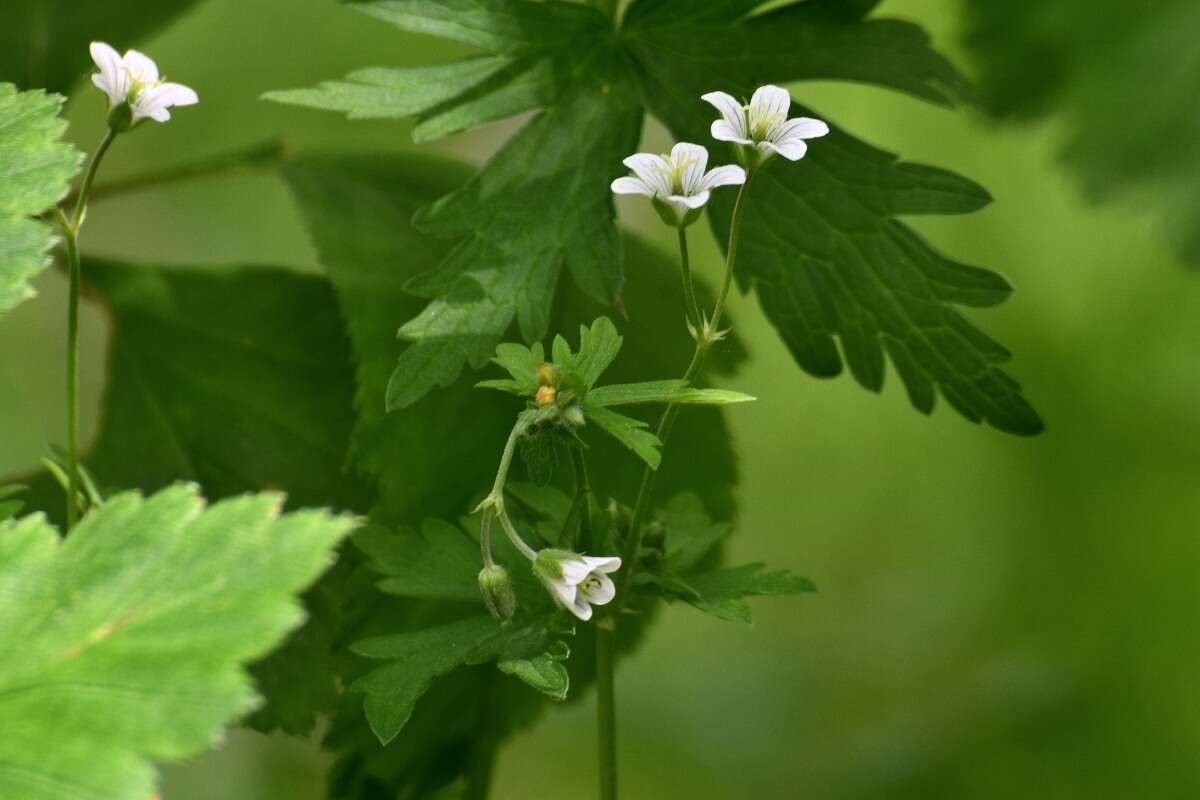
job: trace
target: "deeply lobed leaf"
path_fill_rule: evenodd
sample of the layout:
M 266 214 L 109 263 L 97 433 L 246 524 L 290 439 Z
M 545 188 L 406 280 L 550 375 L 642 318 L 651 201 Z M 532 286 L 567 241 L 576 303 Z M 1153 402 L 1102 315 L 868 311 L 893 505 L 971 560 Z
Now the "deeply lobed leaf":
M 313 511 L 279 516 L 279 495 L 243 496 L 206 508 L 193 487 L 178 485 L 146 499 L 134 494 L 119 495 L 85 517 L 65 542 L 39 515 L 0 525 L 0 640 L 21 645 L 0 651 L 0 724 L 10 735 L 0 738 L 0 796 L 40 799 L 144 800 L 154 785 L 149 759 L 178 760 L 206 749 L 226 721 L 254 706 L 254 696 L 241 664 L 266 652 L 302 618 L 292 597 L 328 566 L 332 549 L 356 521 Z

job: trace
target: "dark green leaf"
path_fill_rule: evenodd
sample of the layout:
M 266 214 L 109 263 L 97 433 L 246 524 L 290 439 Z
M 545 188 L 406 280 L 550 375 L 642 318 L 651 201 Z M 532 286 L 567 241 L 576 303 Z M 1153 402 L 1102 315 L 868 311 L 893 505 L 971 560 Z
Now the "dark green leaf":
M 434 598 L 480 603 L 481 599 L 477 579 L 481 564 L 479 545 L 468 537 L 456 526 L 430 518 L 422 524 L 420 532 L 405 528 L 394 534 L 378 526 L 369 526 L 356 533 L 353 539 L 355 545 L 369 556 L 375 568 L 388 576 L 377 584 L 383 592 L 403 597 Z
M 604 430 L 632 451 L 653 469 L 657 469 L 661 461 L 661 443 L 657 437 L 647 429 L 648 423 L 623 415 L 601 406 L 587 409 L 586 416 L 587 420 Z
M 0 81 L 11 81 L 24 88 L 38 87 L 65 93 L 93 67 L 88 48 L 91 41 L 106 41 L 123 51 L 159 28 L 171 22 L 195 4 L 197 0 L 122 0 L 118 3 L 71 0 L 15 0 L 4 5 L 4 24 L 0 28 Z M 159 64 L 170 73 L 171 63 Z
M 255 704 L 242 664 L 265 653 L 301 620 L 292 597 L 330 564 L 331 550 L 356 522 L 314 511 L 279 517 L 280 495 L 242 496 L 206 508 L 193 487 L 179 485 L 144 500 L 134 493 L 119 495 L 85 517 L 64 542 L 40 515 L 0 525 L 0 640 L 21 645 L 0 652 L 0 726 L 14 735 L 0 737 L 0 796 L 32 800 L 78 798 L 145 800 L 155 783 L 150 760 L 178 760 L 206 750 L 225 723 Z
M 813 592 L 817 589 L 810 581 L 784 570 L 766 572 L 763 564 L 749 564 L 741 566 L 682 576 L 687 585 L 695 594 L 683 595 L 681 599 L 700 610 L 725 620 L 751 624 L 751 609 L 743 599 L 752 596 L 785 595 Z
M 498 661 L 497 666 L 502 673 L 514 675 L 529 685 L 556 700 L 565 700 L 569 689 L 569 673 L 562 662 L 566 661 L 570 654 L 569 646 L 561 640 L 552 643 L 547 651 L 526 659 L 512 659 Z
M 82 157 L 71 145 L 60 142 L 67 123 L 58 115 L 63 98 L 38 91 L 18 92 L 12 84 L 0 83 L 0 316 L 36 293 L 28 282 L 49 263 L 49 251 L 57 239 L 49 225 L 31 218 L 40 215 L 54 207 L 66 194 Z
M 1193 112 L 1200 89 L 1200 59 L 1195 58 L 1194 34 L 1200 27 L 1200 5 L 1190 0 L 1162 0 L 1144 5 L 1116 0 L 1020 0 L 1000 5 L 980 0 L 966 0 L 970 45 L 980 66 L 982 93 L 989 110 L 1000 117 L 1031 118 L 1059 112 L 1067 130 L 1064 160 L 1078 172 L 1092 196 L 1102 201 L 1119 196 L 1155 198 L 1184 258 L 1200 266 L 1200 130 L 1200 118 Z
M 824 378 L 841 373 L 843 358 L 860 384 L 876 392 L 883 386 L 886 349 L 915 407 L 928 414 L 938 392 L 967 419 L 987 422 L 1004 431 L 1027 435 L 1041 431 L 1042 421 L 1020 393 L 1020 385 L 996 366 L 1009 358 L 1009 352 L 971 325 L 953 305 L 990 306 L 1005 300 L 1012 288 L 998 275 L 945 258 L 894 217 L 902 215 L 969 212 L 984 206 L 990 198 L 979 186 L 944 170 L 904 163 L 835 129 L 812 146 L 806 159 L 795 164 L 775 158 L 755 180 L 748 195 L 739 262 L 742 286 L 756 288 L 762 306 L 803 369 Z M 929 85 L 944 86 L 953 69 L 934 69 L 940 60 L 917 29 L 901 24 L 873 46 L 898 46 L 879 74 L 827 73 L 814 61 L 822 51 L 847 65 L 873 62 L 845 57 L 835 37 L 797 48 L 787 32 L 842 31 L 854 37 L 878 23 L 835 13 L 830 2 L 794 4 L 735 26 L 713 26 L 708 35 L 725 37 L 740 54 L 724 72 L 713 72 L 703 30 L 665 26 L 646 31 L 635 46 L 650 106 L 682 140 L 703 141 L 716 114 L 698 99 L 704 92 L 717 89 L 748 95 L 757 83 L 805 78 L 852 78 L 919 92 L 920 76 L 940 76 Z M 722 238 L 726 235 L 733 197 L 715 195 L 710 217 Z M 794 117 L 813 113 L 795 105 Z
M 537 487 L 545 486 L 552 480 L 558 465 L 558 450 L 557 433 L 551 430 L 541 429 L 530 432 L 519 439 L 518 444 L 519 452 L 529 478 Z

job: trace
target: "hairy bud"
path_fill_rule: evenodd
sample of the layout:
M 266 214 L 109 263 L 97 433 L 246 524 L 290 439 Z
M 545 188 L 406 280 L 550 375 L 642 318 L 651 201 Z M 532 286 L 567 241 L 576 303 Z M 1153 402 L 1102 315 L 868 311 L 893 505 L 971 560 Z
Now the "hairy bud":
M 478 576 L 478 582 L 485 604 L 492 615 L 502 622 L 508 622 L 512 617 L 516 608 L 516 599 L 509 574 L 504 567 L 497 565 L 492 565 L 481 570 Z

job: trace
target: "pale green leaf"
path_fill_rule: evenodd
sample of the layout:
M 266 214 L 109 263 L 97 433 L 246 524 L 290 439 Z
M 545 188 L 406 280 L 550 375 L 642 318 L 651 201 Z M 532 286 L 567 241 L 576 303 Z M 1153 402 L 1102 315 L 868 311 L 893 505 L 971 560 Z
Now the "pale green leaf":
M 585 403 L 587 407 L 600 407 L 652 403 L 666 403 L 700 405 L 725 405 L 754 401 L 754 397 L 735 391 L 689 387 L 678 381 L 657 381 L 634 384 L 612 384 L 593 389 L 587 396 Z
M 206 750 L 223 725 L 255 705 L 254 693 L 241 665 L 271 649 L 302 617 L 293 596 L 329 565 L 331 550 L 356 522 L 315 511 L 279 516 L 279 495 L 242 496 L 206 508 L 193 487 L 178 485 L 145 500 L 135 494 L 120 494 L 86 517 L 65 541 L 38 515 L 0 526 L 0 641 L 21 644 L 0 651 L 0 726 L 9 734 L 0 738 L 0 796 L 33 800 L 145 800 L 155 785 L 151 760 L 178 760 Z
M 36 293 L 29 282 L 49 263 L 49 251 L 58 239 L 47 223 L 33 219 L 54 207 L 66 195 L 82 156 L 71 145 L 60 142 L 67 123 L 58 115 L 63 99 L 40 91 L 19 92 L 12 84 L 0 83 L 0 316 Z
M 500 660 L 496 663 L 498 668 L 502 673 L 514 675 L 529 685 L 556 700 L 565 700 L 569 690 L 569 673 L 562 662 L 566 661 L 570 654 L 569 646 L 561 640 L 552 643 L 547 651 L 525 659 Z

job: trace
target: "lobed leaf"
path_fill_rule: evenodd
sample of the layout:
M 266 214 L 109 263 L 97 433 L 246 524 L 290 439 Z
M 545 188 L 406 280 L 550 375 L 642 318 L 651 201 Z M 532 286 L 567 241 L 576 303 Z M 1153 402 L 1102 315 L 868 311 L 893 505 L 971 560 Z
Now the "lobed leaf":
M 641 459 L 653 469 L 657 469 L 661 462 L 661 443 L 657 436 L 647 430 L 648 425 L 643 421 L 628 417 L 601 406 L 587 408 L 586 419 L 607 432 Z
M 64 98 L 39 91 L 20 92 L 12 84 L 0 83 L 0 316 L 36 294 L 30 282 L 50 261 L 49 251 L 58 239 L 48 224 L 33 218 L 50 210 L 66 195 L 80 162 L 81 154 L 69 144 L 60 141 L 67 123 L 58 115 Z
M 205 750 L 226 722 L 255 705 L 254 695 L 241 665 L 269 651 L 302 617 L 292 597 L 329 565 L 331 550 L 356 521 L 313 511 L 280 516 L 281 495 L 243 496 L 206 508 L 193 487 L 178 485 L 146 499 L 131 493 L 119 495 L 85 517 L 65 542 L 40 515 L 0 525 L 0 640 L 21 645 L 0 651 L 0 726 L 11 735 L 0 738 L 0 796 L 37 800 L 50 799 L 145 800 L 155 783 L 150 760 L 177 760 Z

